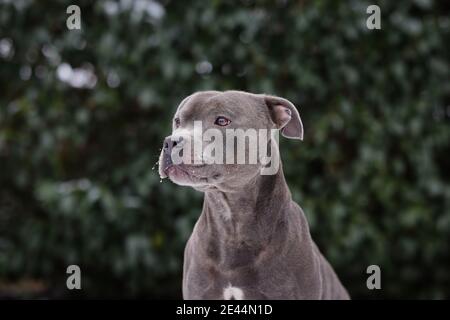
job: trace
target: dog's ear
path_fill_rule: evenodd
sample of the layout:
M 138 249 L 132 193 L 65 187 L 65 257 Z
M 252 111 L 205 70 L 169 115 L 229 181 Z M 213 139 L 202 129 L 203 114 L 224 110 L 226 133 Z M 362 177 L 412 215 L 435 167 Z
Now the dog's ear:
M 276 124 L 277 128 L 281 130 L 282 135 L 287 138 L 303 140 L 303 125 L 299 113 L 293 104 L 289 101 L 283 98 L 274 96 L 265 95 L 264 97 L 266 105 L 268 106 L 273 122 Z

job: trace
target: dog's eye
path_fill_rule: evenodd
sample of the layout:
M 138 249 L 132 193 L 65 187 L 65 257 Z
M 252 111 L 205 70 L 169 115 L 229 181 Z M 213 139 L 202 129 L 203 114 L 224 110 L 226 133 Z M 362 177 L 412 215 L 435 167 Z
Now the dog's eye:
M 221 126 L 226 126 L 230 124 L 231 122 L 232 121 L 222 116 L 220 116 L 215 120 L 215 124 Z
M 176 129 L 177 128 L 180 126 L 180 119 L 179 118 L 175 118 L 174 121 Z

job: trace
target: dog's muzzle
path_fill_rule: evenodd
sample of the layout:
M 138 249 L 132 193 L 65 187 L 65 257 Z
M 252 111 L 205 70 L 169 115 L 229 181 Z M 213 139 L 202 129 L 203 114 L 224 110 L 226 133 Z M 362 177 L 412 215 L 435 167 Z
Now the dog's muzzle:
M 183 139 L 182 137 L 178 137 L 175 139 L 172 138 L 172 136 L 169 136 L 165 138 L 163 146 L 163 152 L 162 165 L 162 171 L 165 172 L 173 165 L 172 156 L 172 152 L 175 147 L 180 146 Z M 180 156 L 182 156 L 182 149 L 180 152 Z

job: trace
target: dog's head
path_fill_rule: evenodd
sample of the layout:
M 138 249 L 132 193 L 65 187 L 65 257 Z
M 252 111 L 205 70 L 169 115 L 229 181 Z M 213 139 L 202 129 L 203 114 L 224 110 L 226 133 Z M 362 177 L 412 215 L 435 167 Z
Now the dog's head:
M 204 91 L 192 94 L 183 100 L 178 107 L 173 119 L 173 127 L 172 134 L 165 139 L 159 160 L 159 172 L 162 179 L 168 177 L 175 183 L 181 185 L 189 185 L 201 191 L 205 191 L 209 189 L 229 190 L 243 185 L 258 174 L 275 174 L 278 170 L 279 157 L 277 139 L 278 129 L 286 138 L 303 139 L 303 126 L 298 112 L 292 103 L 285 99 L 273 96 L 236 91 Z

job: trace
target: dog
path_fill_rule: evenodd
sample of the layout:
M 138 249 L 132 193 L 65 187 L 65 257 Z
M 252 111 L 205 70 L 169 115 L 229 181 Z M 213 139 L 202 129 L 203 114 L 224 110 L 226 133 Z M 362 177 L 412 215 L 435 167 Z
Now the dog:
M 159 161 L 159 173 L 162 178 L 168 178 L 176 184 L 191 187 L 204 193 L 203 210 L 186 245 L 184 257 L 182 293 L 184 299 L 331 299 L 342 300 L 350 298 L 331 266 L 321 253 L 311 237 L 307 220 L 301 208 L 293 201 L 285 179 L 279 157 L 277 140 L 273 134 L 266 135 L 271 152 L 271 163 L 279 161 L 279 165 L 272 174 L 261 174 L 262 170 L 269 165 L 259 157 L 256 163 L 249 164 L 185 161 L 174 163 L 174 149 L 178 151 L 183 160 L 199 160 L 205 148 L 196 153 L 188 152 L 193 147 L 185 148 L 186 144 L 198 141 L 193 129 L 196 121 L 203 124 L 202 130 L 213 129 L 222 133 L 226 130 L 248 129 L 269 130 L 291 139 L 303 140 L 303 125 L 298 111 L 290 101 L 280 97 L 262 94 L 254 94 L 241 91 L 201 91 L 188 96 L 179 105 L 174 116 L 172 135 L 165 138 Z M 224 143 L 225 153 L 236 153 L 236 147 L 229 148 Z M 251 151 L 251 146 L 245 146 L 245 156 Z

